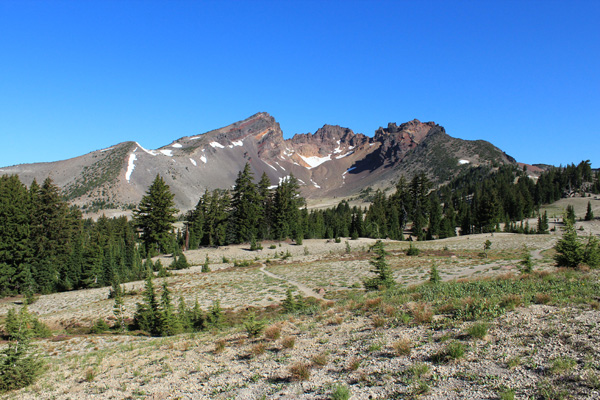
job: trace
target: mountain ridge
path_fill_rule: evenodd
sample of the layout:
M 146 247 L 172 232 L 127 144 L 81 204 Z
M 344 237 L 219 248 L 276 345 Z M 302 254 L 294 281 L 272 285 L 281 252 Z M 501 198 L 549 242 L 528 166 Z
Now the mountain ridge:
M 372 138 L 349 128 L 326 124 L 313 133 L 302 133 L 285 140 L 279 123 L 267 112 L 259 112 L 241 121 L 197 135 L 181 137 L 155 150 L 144 149 L 138 142 L 128 141 L 66 160 L 52 162 L 25 164 L 0 168 L 0 174 L 18 174 L 24 183 L 29 184 L 35 179 L 41 181 L 49 175 L 72 203 L 85 209 L 94 204 L 104 207 L 127 208 L 137 204 L 156 175 L 160 174 L 171 188 L 179 208 L 185 210 L 193 208 L 204 191 L 219 188 L 230 188 L 244 165 L 249 163 L 257 180 L 265 172 L 274 186 L 291 173 L 298 179 L 304 196 L 308 198 L 345 197 L 353 195 L 366 187 L 381 188 L 391 187 L 400 175 L 411 176 L 423 170 L 434 182 L 445 182 L 463 168 L 478 165 L 516 164 L 515 160 L 487 141 L 467 141 L 449 136 L 443 127 L 433 122 L 422 122 L 416 119 L 401 124 L 389 123 L 386 128 L 379 127 Z

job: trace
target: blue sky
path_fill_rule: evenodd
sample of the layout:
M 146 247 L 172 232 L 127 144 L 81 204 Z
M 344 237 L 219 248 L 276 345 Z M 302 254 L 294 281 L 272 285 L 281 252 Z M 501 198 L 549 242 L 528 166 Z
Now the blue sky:
M 453 137 L 488 140 L 520 161 L 530 163 L 566 164 L 588 159 L 599 168 L 600 120 L 600 1 L 212 1 L 54 1 L 0 0 L 0 165 L 60 160 L 133 139 L 146 148 L 157 148 L 183 136 L 195 135 L 233 123 L 262 110 L 270 113 L 279 122 L 286 138 L 296 133 L 314 132 L 324 124 L 338 124 L 371 136 L 379 126 L 411 120 L 436 121 Z

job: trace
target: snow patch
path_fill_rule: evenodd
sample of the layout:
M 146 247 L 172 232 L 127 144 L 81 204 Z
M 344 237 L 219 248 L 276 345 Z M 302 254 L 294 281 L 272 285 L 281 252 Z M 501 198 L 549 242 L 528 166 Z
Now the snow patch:
M 105 152 L 113 149 L 117 146 L 111 146 L 111 147 L 100 150 L 100 152 Z
M 171 157 L 173 156 L 172 151 L 172 150 L 168 149 L 170 150 L 160 150 L 161 153 L 167 156 Z
M 156 151 L 152 150 L 148 150 L 144 148 L 136 142 L 136 143 L 138 147 L 139 148 L 145 152 L 153 156 L 155 156 L 159 154 Z
M 128 183 L 130 182 L 130 178 L 133 171 L 135 167 L 135 162 L 137 158 L 134 149 L 134 152 L 129 155 L 128 166 L 128 168 L 125 176 Z
M 214 148 L 225 148 L 224 146 L 217 142 L 211 142 L 210 145 Z
M 467 160 L 461 159 L 463 160 L 459 160 L 458 162 L 460 165 L 469 164 L 470 162 L 471 161 Z
M 337 156 L 336 159 L 340 159 L 348 156 L 354 153 L 354 151 L 351 151 L 343 155 Z
M 284 168 L 277 162 L 274 163 L 278 165 L 276 166 L 279 166 L 284 172 L 285 170 L 285 168 Z
M 201 138 L 203 136 L 201 135 L 198 136 L 190 137 L 189 140 L 196 140 Z
M 311 169 L 316 167 L 322 164 L 327 161 L 331 161 L 331 157 L 330 155 L 323 157 L 319 157 L 315 156 L 311 157 L 305 157 L 301 155 L 299 156 L 309 165 L 308 169 Z
M 205 163 L 207 163 L 207 159 L 204 155 L 200 157 L 200 160 L 204 162 L 203 163 L 207 164 Z
M 243 142 L 241 141 L 235 141 L 231 143 L 233 144 L 231 145 L 236 146 L 243 146 Z
M 193 159 L 191 158 L 189 159 L 191 163 L 195 166 L 197 166 L 197 162 Z
M 278 170 L 273 166 L 266 162 L 264 163 L 266 164 L 270 167 L 276 171 Z
M 315 182 L 313 182 L 315 181 L 311 179 L 311 183 L 317 188 L 320 189 L 321 187 Z
M 176 143 L 172 145 L 172 147 L 177 148 L 181 148 L 183 147 L 180 143 Z

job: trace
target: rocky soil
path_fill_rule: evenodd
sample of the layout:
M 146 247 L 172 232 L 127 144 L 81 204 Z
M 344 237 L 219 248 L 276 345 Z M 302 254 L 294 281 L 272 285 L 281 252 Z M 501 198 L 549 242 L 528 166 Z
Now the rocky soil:
M 264 334 L 250 339 L 242 326 L 165 338 L 113 334 L 95 335 L 66 333 L 75 326 L 88 326 L 100 317 L 111 319 L 113 302 L 108 299 L 108 288 L 95 289 L 41 296 L 29 309 L 58 332 L 55 337 L 35 342 L 48 368 L 33 386 L 1 396 L 8 399 L 131 399 L 328 399 L 340 384 L 348 388 L 352 399 L 420 398 L 427 399 L 490 399 L 514 394 L 516 398 L 600 398 L 600 310 L 592 305 L 557 306 L 539 304 L 518 308 L 490 321 L 487 334 L 478 340 L 466 334 L 473 322 L 447 324 L 439 321 L 423 324 L 397 324 L 394 316 L 401 311 L 390 306 L 376 312 L 354 313 L 352 303 L 337 302 L 341 294 L 362 293 L 361 279 L 370 275 L 368 247 L 373 240 L 348 241 L 349 253 L 344 238 L 340 243 L 306 239 L 301 247 L 290 243 L 264 243 L 262 252 L 249 252 L 246 245 L 186 252 L 187 259 L 196 266 L 166 278 L 176 300 L 181 295 L 189 305 L 197 298 L 204 310 L 217 298 L 226 309 L 278 305 L 285 296 L 286 288 L 324 298 L 316 315 L 280 315 L 270 320 Z M 516 271 L 524 250 L 534 254 L 535 269 L 553 271 L 552 251 L 557 235 L 520 235 L 499 233 L 416 243 L 422 254 L 415 258 L 404 255 L 407 242 L 387 242 L 388 257 L 396 280 L 406 286 L 427 280 L 431 265 L 436 264 L 444 280 L 500 275 Z M 465 356 L 444 363 L 435 358 L 452 343 L 462 343 Z M 126 296 L 126 311 L 132 316 L 144 282 L 127 283 L 126 290 L 139 294 Z M 0 302 L 0 317 L 11 307 L 19 307 L 20 299 L 5 299 Z M 199 272 L 208 253 L 212 273 Z M 493 242 L 486 258 L 481 255 L 485 240 Z M 249 267 L 233 267 L 233 261 L 252 260 Z M 583 223 L 586 231 L 598 229 L 594 222 Z M 288 251 L 292 256 L 284 260 L 279 257 Z

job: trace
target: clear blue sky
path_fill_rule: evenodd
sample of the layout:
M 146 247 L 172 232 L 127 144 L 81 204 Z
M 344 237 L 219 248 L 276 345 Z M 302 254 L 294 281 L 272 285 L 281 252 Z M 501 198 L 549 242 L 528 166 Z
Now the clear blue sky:
M 212 1 L 54 1 L 0 0 L 0 166 L 69 158 L 132 139 L 147 148 L 157 148 L 183 136 L 194 135 L 236 122 L 262 110 L 270 113 L 280 123 L 286 138 L 296 133 L 314 132 L 324 124 L 338 124 L 372 136 L 377 127 L 416 118 L 441 124 L 452 137 L 488 140 L 522 162 L 564 164 L 590 159 L 594 168 L 600 167 L 600 1 Z

